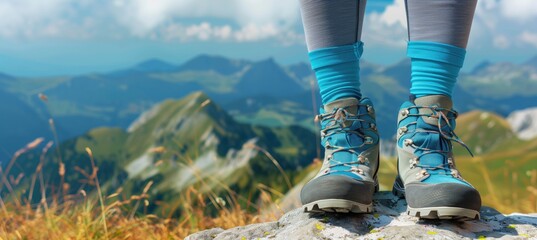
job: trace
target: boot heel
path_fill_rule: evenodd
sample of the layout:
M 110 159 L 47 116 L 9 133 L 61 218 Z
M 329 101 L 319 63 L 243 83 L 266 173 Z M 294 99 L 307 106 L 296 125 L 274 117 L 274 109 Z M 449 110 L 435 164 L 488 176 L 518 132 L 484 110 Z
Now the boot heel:
M 375 184 L 374 193 L 376 193 L 380 191 L 380 188 L 377 176 L 375 176 L 374 180 Z
M 392 189 L 392 193 L 396 196 L 400 198 L 405 198 L 405 192 L 404 185 L 399 175 L 396 178 Z

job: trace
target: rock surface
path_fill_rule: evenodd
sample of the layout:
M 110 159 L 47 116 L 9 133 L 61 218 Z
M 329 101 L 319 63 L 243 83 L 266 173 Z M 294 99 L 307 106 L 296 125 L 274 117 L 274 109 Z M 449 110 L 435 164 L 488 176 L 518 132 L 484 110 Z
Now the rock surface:
M 537 214 L 518 214 L 504 215 L 491 208 L 485 207 L 481 208 L 481 220 L 461 222 L 446 220 L 419 220 L 406 214 L 406 202 L 393 196 L 390 192 L 381 192 L 376 194 L 374 203 L 375 213 L 371 214 L 316 214 L 304 213 L 302 209 L 295 209 L 285 214 L 277 221 L 238 227 L 226 230 L 219 228 L 212 229 L 196 233 L 186 238 L 187 240 L 210 239 L 470 239 L 474 238 L 481 239 L 491 239 L 495 238 L 510 239 L 537 239 Z

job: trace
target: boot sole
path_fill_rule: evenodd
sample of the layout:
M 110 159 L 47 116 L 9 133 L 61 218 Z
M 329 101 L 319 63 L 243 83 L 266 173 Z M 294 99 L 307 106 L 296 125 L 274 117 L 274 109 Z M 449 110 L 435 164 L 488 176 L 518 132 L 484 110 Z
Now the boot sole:
M 306 212 L 323 213 L 321 212 L 340 213 L 369 213 L 373 212 L 373 204 L 364 204 L 348 200 L 340 199 L 322 199 L 324 200 L 319 200 L 303 205 L 304 211 Z
M 354 201 L 343 199 L 322 199 L 303 205 L 304 212 L 321 213 L 327 212 L 332 213 L 373 213 L 373 203 L 367 204 L 359 203 Z M 374 178 L 375 186 L 374 193 L 378 192 L 380 187 L 378 181 L 378 175 L 377 177 L 378 170 L 378 166 Z M 380 159 L 380 153 L 377 158 Z
M 439 207 L 419 208 L 415 208 L 407 207 L 407 213 L 408 215 L 417 217 L 423 219 L 438 219 L 445 220 L 443 219 L 454 220 L 464 220 L 462 221 L 471 220 L 480 220 L 480 212 L 470 209 L 461 208 L 453 207 Z
M 417 217 L 421 219 L 437 219 L 460 220 L 464 221 L 469 220 L 480 220 L 480 212 L 472 209 L 463 208 L 443 206 L 433 207 L 417 208 L 413 208 L 407 205 L 407 213 L 408 215 Z M 405 191 L 404 186 L 402 182 L 398 175 L 392 189 L 392 193 L 396 196 L 400 198 L 405 198 Z

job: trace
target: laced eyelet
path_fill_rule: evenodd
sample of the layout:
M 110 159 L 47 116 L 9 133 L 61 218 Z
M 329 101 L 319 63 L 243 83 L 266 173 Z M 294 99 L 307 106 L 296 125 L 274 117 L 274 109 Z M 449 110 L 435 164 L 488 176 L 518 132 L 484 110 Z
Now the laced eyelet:
M 363 156 L 364 155 L 359 155 L 361 156 L 358 156 L 358 162 L 362 164 L 368 165 L 369 163 L 369 159 Z
M 363 175 L 364 173 L 365 172 L 361 169 L 355 166 L 352 166 L 350 170 L 352 172 L 354 172 L 360 175 Z
M 328 155 L 325 160 L 324 162 L 326 163 L 330 162 L 333 158 L 333 156 L 332 155 Z
M 429 173 L 425 170 L 421 170 L 420 172 L 416 173 L 416 179 L 420 179 L 429 175 Z
M 330 171 L 329 167 L 328 169 L 327 167 L 323 172 L 323 174 L 328 174 Z
M 371 105 L 367 105 L 367 109 L 368 113 L 374 113 L 374 109 Z
M 461 175 L 460 174 L 457 170 L 453 169 L 451 171 L 451 175 L 456 178 L 461 179 L 462 179 Z
M 454 167 L 454 163 L 453 158 L 448 158 L 447 161 L 450 167 Z
M 408 146 L 412 145 L 413 144 L 413 140 L 411 139 L 405 139 L 404 142 L 405 145 Z
M 401 127 L 399 129 L 399 134 L 403 134 L 407 132 L 408 130 L 409 129 L 405 126 Z
M 370 128 L 374 130 L 377 130 L 377 127 L 375 123 L 370 123 Z
M 409 110 L 407 109 L 403 109 L 405 110 L 401 110 L 401 112 L 400 112 L 403 117 L 405 117 L 409 114 Z
M 410 165 L 410 169 L 411 169 L 415 168 L 418 163 L 419 159 L 418 161 L 418 158 L 413 158 L 409 160 Z
M 373 144 L 373 138 L 372 138 L 368 136 L 366 137 L 365 138 L 365 144 Z

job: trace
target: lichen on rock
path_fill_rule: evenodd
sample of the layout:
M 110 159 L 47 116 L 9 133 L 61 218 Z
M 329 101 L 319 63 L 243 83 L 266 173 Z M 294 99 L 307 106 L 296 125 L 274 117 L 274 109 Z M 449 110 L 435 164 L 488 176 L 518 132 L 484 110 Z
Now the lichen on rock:
M 306 213 L 300 208 L 288 212 L 277 221 L 238 227 L 226 230 L 220 229 L 212 229 L 199 232 L 187 237 L 186 240 L 211 239 L 466 239 L 470 238 L 477 239 L 491 239 L 495 238 L 518 239 L 537 239 L 537 214 L 517 214 L 505 215 L 491 208 L 485 207 L 481 208 L 481 220 L 465 221 L 441 220 L 421 220 L 406 214 L 406 202 L 394 196 L 389 192 L 380 192 L 375 195 L 374 206 L 374 214 Z

